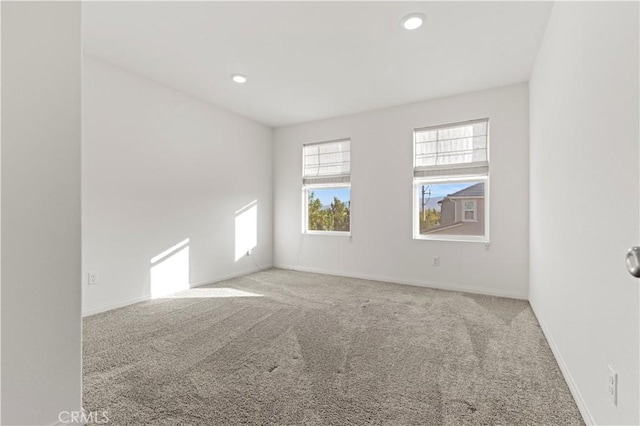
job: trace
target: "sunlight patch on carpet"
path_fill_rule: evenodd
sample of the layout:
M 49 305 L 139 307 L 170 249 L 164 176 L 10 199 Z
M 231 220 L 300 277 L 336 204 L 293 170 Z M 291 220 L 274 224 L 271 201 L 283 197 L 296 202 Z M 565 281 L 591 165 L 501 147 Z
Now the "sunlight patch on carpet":
M 195 288 L 184 291 L 160 297 L 163 298 L 220 298 L 243 297 L 262 297 L 262 295 L 260 294 L 249 292 L 231 288 Z

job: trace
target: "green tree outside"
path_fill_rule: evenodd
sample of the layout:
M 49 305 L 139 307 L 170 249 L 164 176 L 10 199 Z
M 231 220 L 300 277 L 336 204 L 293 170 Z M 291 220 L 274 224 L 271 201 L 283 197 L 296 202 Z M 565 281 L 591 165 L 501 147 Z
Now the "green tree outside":
M 420 233 L 425 233 L 428 229 L 440 224 L 441 213 L 435 209 L 430 208 L 425 211 L 425 214 L 420 213 Z
M 314 192 L 309 192 L 308 201 L 308 229 L 320 231 L 337 231 L 348 232 L 350 229 L 350 207 L 336 197 L 335 196 L 333 201 L 328 209 L 323 209 L 320 199 L 316 198 Z

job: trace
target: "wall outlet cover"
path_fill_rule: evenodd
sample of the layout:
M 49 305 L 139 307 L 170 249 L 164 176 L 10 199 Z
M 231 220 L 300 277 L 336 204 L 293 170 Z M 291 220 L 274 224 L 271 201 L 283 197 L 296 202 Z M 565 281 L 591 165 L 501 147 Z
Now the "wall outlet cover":
M 97 285 L 98 283 L 98 273 L 96 272 L 89 272 L 88 277 L 88 284 L 91 285 Z
M 608 366 L 607 392 L 614 406 L 617 406 L 618 394 L 617 395 L 618 389 L 618 376 L 611 366 Z

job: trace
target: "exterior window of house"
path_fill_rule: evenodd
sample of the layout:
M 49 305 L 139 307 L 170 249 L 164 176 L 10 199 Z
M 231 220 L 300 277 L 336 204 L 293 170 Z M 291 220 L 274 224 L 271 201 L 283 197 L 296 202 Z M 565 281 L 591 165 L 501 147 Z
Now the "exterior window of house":
M 463 213 L 462 222 L 477 222 L 477 200 L 473 200 L 465 201 L 463 203 Z
M 342 139 L 334 141 L 306 144 L 303 147 L 303 233 L 333 235 L 350 235 L 351 228 L 350 217 L 351 206 L 350 201 L 351 186 L 350 181 L 350 139 Z
M 482 119 L 465 122 L 414 129 L 414 239 L 472 241 L 489 242 L 489 119 Z

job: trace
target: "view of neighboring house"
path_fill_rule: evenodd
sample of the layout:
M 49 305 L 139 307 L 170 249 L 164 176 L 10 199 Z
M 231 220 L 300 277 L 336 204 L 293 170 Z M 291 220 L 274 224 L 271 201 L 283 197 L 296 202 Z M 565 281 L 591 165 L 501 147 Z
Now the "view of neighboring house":
M 480 182 L 448 195 L 438 202 L 440 209 L 440 224 L 420 233 L 425 234 L 471 235 L 484 235 L 484 183 Z

